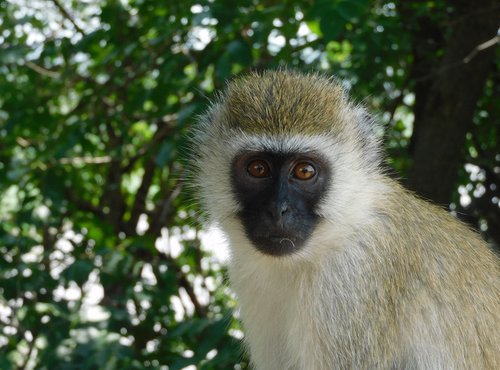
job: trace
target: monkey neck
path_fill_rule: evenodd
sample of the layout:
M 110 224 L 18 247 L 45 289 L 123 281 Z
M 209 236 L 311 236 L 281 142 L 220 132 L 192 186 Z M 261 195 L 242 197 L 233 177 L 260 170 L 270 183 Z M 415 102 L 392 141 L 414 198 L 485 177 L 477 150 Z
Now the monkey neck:
M 362 344 L 376 352 L 386 345 L 377 338 L 373 337 L 373 333 L 384 332 L 384 327 L 365 333 L 366 328 L 364 316 L 369 316 L 367 303 L 382 296 L 378 282 L 366 278 L 374 273 L 369 271 L 375 268 L 366 257 L 358 257 L 363 254 L 350 249 L 351 253 L 336 252 L 336 258 L 326 259 L 319 266 L 306 262 L 301 264 L 283 263 L 246 263 L 242 260 L 234 259 L 230 267 L 230 278 L 238 298 L 247 341 L 255 358 L 259 360 L 256 369 L 329 369 L 332 364 L 345 364 L 345 358 L 352 358 L 349 354 L 360 350 L 353 346 L 352 338 L 356 338 L 357 345 Z M 385 305 L 379 305 L 380 314 L 384 315 L 387 309 Z M 327 355 L 315 357 L 314 353 L 322 353 Z M 350 246 L 361 250 L 365 246 Z M 384 352 L 396 349 L 383 348 Z M 312 351 L 302 351 L 309 347 Z M 377 326 L 379 322 L 371 324 Z

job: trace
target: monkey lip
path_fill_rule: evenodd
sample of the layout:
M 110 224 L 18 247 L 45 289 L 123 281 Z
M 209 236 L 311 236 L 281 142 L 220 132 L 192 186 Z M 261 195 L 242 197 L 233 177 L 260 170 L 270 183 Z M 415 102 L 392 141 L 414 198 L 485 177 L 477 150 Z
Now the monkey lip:
M 283 235 L 270 235 L 265 237 L 272 242 L 282 242 L 288 241 L 293 243 L 295 242 L 295 238 Z
M 282 256 L 292 254 L 294 253 L 302 247 L 303 242 L 302 244 L 301 240 L 294 237 L 282 235 L 266 235 L 254 239 L 254 244 L 256 248 L 265 254 L 276 256 Z

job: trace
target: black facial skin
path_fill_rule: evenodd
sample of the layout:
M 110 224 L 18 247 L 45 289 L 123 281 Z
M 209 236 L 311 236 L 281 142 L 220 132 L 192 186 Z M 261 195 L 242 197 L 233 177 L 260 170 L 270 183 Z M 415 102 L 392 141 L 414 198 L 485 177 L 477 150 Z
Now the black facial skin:
M 319 219 L 315 211 L 322 195 L 326 192 L 330 177 L 329 166 L 316 155 L 312 153 L 245 152 L 236 156 L 232 164 L 232 186 L 242 206 L 239 216 L 244 226 L 246 234 L 256 248 L 264 254 L 279 256 L 291 254 L 302 248 L 308 238 L 312 233 Z M 302 164 L 310 165 L 309 169 L 314 169 L 314 175 L 306 179 L 299 178 L 294 169 Z M 260 164 L 255 170 L 254 163 L 263 164 L 264 169 Z

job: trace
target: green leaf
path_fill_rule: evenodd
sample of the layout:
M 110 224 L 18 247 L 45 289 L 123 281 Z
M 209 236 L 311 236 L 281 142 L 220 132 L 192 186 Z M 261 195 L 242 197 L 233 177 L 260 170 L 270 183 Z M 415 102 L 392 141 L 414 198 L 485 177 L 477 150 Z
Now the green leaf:
M 171 160 L 172 159 L 176 149 L 175 145 L 170 141 L 167 141 L 162 144 L 158 153 L 155 159 L 157 164 L 159 168 L 165 167 Z
M 195 357 L 200 360 L 204 359 L 207 353 L 211 350 L 215 348 L 220 341 L 225 335 L 229 325 L 228 321 L 226 319 L 223 319 L 212 322 L 211 324 L 203 333 L 202 339 L 196 348 Z
M 322 30 L 321 32 L 320 22 L 316 20 L 312 21 L 307 21 L 306 23 L 308 27 L 311 31 L 313 33 L 320 37 L 324 36 L 323 35 Z
M 17 64 L 22 62 L 26 59 L 26 55 L 31 50 L 27 47 L 19 45 L 15 46 L 7 47 L 1 51 L 0 56 L 0 64 Z
M 235 63 L 237 63 L 245 66 L 251 64 L 252 58 L 251 47 L 246 43 L 242 40 L 235 40 L 230 42 L 227 47 L 227 51 L 229 55 L 231 60 Z
M 5 370 L 15 369 L 14 368 L 13 363 L 11 362 L 7 356 L 7 355 L 0 353 L 0 369 Z
M 324 36 L 325 40 L 336 40 L 345 29 L 345 20 L 338 16 L 337 17 L 338 13 L 335 13 L 336 17 L 325 17 L 320 20 L 320 27 L 321 31 Z
M 185 125 L 186 123 L 192 119 L 199 106 L 198 104 L 189 104 L 179 111 L 177 119 L 178 123 L 181 127 Z
M 355 1 L 343 1 L 338 4 L 337 10 L 338 14 L 346 21 L 350 21 L 352 22 L 355 18 L 359 18 L 364 10 L 365 9 L 362 4 L 360 4 Z
M 230 75 L 231 69 L 231 63 L 229 58 L 227 54 L 224 54 L 223 56 L 219 58 L 215 66 L 215 74 L 216 78 L 220 80 L 224 80 Z
M 94 267 L 93 263 L 88 260 L 77 260 L 74 262 L 63 271 L 62 276 L 68 281 L 73 281 L 80 286 L 84 284 L 88 279 L 89 275 Z

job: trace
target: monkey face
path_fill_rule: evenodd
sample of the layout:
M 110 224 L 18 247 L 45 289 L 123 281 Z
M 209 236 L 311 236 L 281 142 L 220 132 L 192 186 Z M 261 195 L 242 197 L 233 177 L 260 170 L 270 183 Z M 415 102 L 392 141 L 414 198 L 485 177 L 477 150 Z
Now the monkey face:
M 347 242 L 363 223 L 371 223 L 370 213 L 366 211 L 376 200 L 376 194 L 383 186 L 371 180 L 381 172 L 380 140 L 374 135 L 370 117 L 363 108 L 350 102 L 339 84 L 318 75 L 301 75 L 297 73 L 273 71 L 259 75 L 254 75 L 233 81 L 201 118 L 194 135 L 192 155 L 194 187 L 210 221 L 223 229 L 229 238 L 234 256 L 246 257 L 248 252 L 259 257 L 286 256 L 289 261 L 313 260 L 332 246 L 327 242 L 334 234 L 337 246 Z
M 279 256 L 290 254 L 301 249 L 314 230 L 319 218 L 316 208 L 321 198 L 328 186 L 330 176 L 329 166 L 313 153 L 244 152 L 237 155 L 232 163 L 231 176 L 233 190 L 241 205 L 241 209 L 238 215 L 243 225 L 248 238 L 257 249 L 265 254 Z

